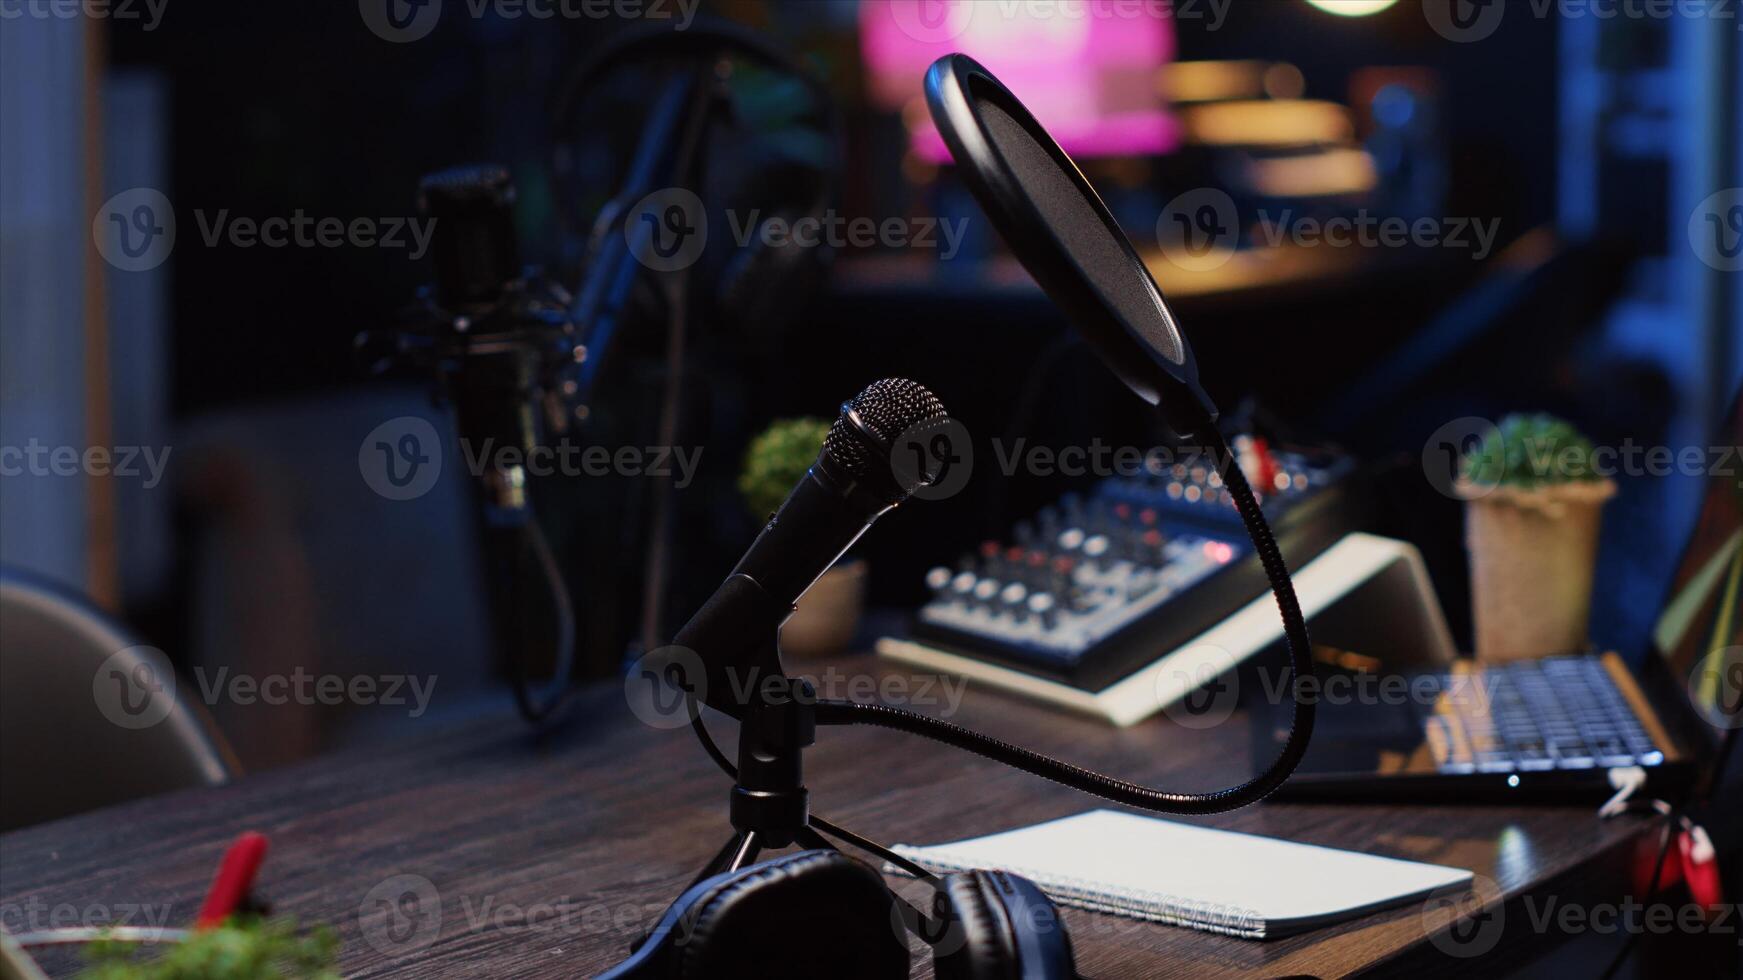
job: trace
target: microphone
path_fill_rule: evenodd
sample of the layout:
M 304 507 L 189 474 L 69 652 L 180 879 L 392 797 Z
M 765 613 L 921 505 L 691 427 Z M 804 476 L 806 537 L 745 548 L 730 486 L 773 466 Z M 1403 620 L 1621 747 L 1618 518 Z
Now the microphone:
M 576 408 L 573 392 L 580 347 L 566 292 L 553 280 L 523 266 L 512 217 L 517 191 L 508 170 L 496 164 L 459 166 L 425 176 L 418 186 L 418 205 L 434 226 L 430 255 L 435 281 L 392 329 L 364 332 L 354 340 L 357 350 L 376 372 L 403 365 L 427 370 L 440 399 L 452 404 L 460 442 L 490 460 L 475 479 L 476 508 L 493 643 L 523 717 L 537 726 L 549 723 L 571 702 L 575 626 L 569 591 L 530 500 L 524 458 L 548 433 L 565 433 Z M 534 650 L 547 641 L 530 627 L 547 616 L 554 619 L 551 651 Z
M 924 465 L 910 468 L 899 464 L 894 450 L 942 429 L 949 419 L 940 401 L 921 384 L 900 378 L 875 381 L 842 407 L 815 462 L 772 516 L 723 584 L 674 638 L 674 646 L 701 659 L 701 688 L 692 692 L 703 703 L 738 718 L 758 680 L 782 674 L 777 651 L 768 640 L 804 592 L 881 516 L 938 475 Z
M 819 701 L 814 715 L 817 725 L 873 724 L 927 737 L 1128 806 L 1168 813 L 1207 814 L 1243 806 L 1265 797 L 1291 774 L 1309 747 L 1316 707 L 1299 683 L 1314 674 L 1310 639 L 1286 564 L 1250 486 L 1216 426 L 1217 409 L 1201 385 L 1193 351 L 1150 273 L 1088 180 L 1015 95 L 982 66 L 960 53 L 939 58 L 926 73 L 927 106 L 966 184 L 1018 258 L 1119 378 L 1142 400 L 1163 410 L 1165 420 L 1183 435 L 1195 435 L 1216 454 L 1218 472 L 1244 524 L 1272 588 L 1289 648 L 1294 717 L 1288 740 L 1271 766 L 1239 785 L 1208 793 L 1169 792 L 1113 778 L 939 719 L 890 706 L 849 701 Z

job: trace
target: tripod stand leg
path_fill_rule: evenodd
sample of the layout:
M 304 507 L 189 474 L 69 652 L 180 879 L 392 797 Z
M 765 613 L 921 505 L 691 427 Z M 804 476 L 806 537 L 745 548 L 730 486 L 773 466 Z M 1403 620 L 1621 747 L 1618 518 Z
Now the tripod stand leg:
M 708 878 L 730 869 L 729 864 L 738 853 L 743 840 L 744 834 L 734 834 L 684 890 L 686 891 Z
M 752 863 L 756 860 L 762 849 L 755 831 L 744 831 L 737 840 L 737 848 L 725 870 L 736 871 Z

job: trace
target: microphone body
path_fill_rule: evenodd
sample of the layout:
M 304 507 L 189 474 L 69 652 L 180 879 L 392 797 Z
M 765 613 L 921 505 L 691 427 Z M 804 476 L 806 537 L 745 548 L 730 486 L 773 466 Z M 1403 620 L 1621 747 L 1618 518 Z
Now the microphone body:
M 783 674 L 774 638 L 801 595 L 880 517 L 932 477 L 930 473 L 900 474 L 891 462 L 891 451 L 903 434 L 948 421 L 940 402 L 922 386 L 910 381 L 890 379 L 874 383 L 843 406 L 818 458 L 773 515 L 725 581 L 674 638 L 674 646 L 699 658 L 703 676 L 695 697 L 711 707 L 738 718 L 761 682 Z
M 771 598 L 789 607 L 881 516 L 895 506 L 848 473 L 826 453 L 820 456 L 769 520 L 731 573 L 754 579 Z

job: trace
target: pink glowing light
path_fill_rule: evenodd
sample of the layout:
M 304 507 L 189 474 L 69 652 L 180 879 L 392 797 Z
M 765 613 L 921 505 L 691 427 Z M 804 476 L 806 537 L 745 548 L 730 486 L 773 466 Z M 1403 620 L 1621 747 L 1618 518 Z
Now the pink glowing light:
M 915 152 L 930 162 L 947 162 L 950 155 L 920 104 L 924 71 L 939 56 L 960 50 L 990 68 L 1025 104 L 1070 154 L 1088 157 L 1168 153 L 1180 144 L 1180 126 L 1163 107 L 1155 86 L 1156 71 L 1174 56 L 1174 29 L 1163 5 L 1133 4 L 1125 0 L 1056 0 L 1046 3 L 976 3 L 971 0 L 867 0 L 860 5 L 861 48 L 868 68 L 868 86 L 875 103 L 903 113 Z

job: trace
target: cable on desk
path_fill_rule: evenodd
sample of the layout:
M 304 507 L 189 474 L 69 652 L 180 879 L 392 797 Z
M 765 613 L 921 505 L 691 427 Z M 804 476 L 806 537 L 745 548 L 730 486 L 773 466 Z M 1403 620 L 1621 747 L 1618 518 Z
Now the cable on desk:
M 1209 793 L 1182 793 L 1159 790 L 1083 768 L 945 721 L 887 705 L 838 700 L 819 700 L 815 718 L 819 725 L 867 724 L 920 735 L 1120 804 L 1156 812 L 1184 814 L 1212 814 L 1254 803 L 1276 789 L 1293 771 L 1307 749 L 1314 722 L 1314 701 L 1300 697 L 1299 680 L 1313 675 L 1311 644 L 1284 559 L 1243 472 L 1215 427 L 1207 418 L 1199 431 L 1214 435 L 1221 447 L 1218 469 L 1257 552 L 1279 608 L 1291 658 L 1291 690 L 1296 694 L 1289 740 L 1269 768 L 1244 784 Z
M 575 619 L 567 585 L 545 534 L 536 516 L 531 516 L 525 526 L 527 542 L 537 562 L 551 599 L 556 618 L 553 679 L 559 690 L 542 703 L 534 696 L 534 683 L 528 675 L 523 660 L 525 651 L 509 651 L 512 675 L 511 684 L 517 706 L 524 719 L 538 729 L 544 729 L 560 719 L 573 702 L 577 690 L 573 678 Z

